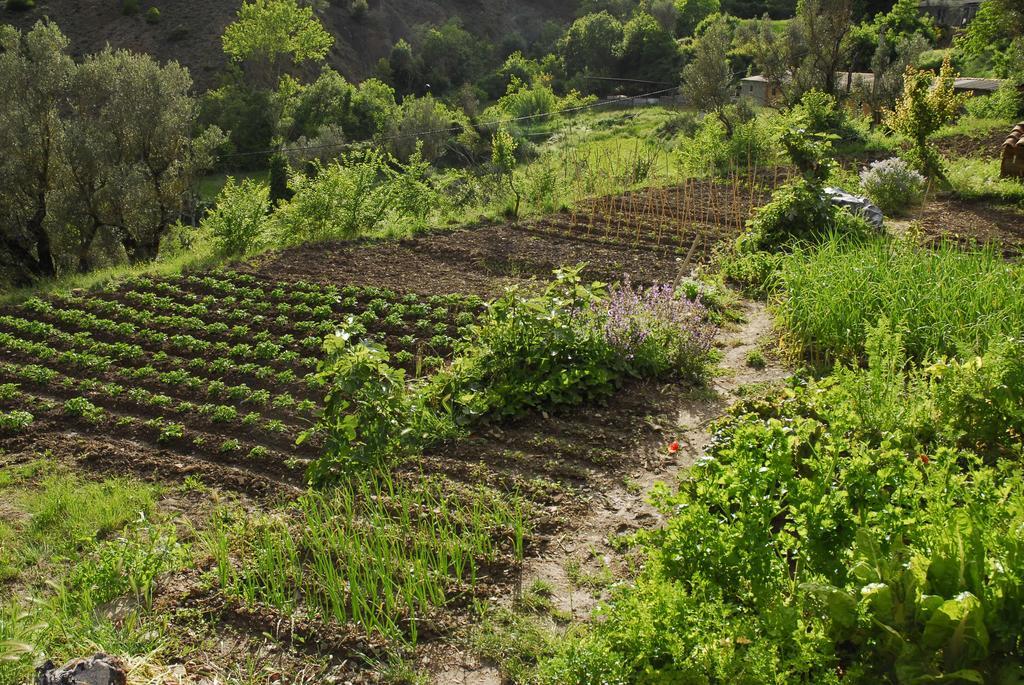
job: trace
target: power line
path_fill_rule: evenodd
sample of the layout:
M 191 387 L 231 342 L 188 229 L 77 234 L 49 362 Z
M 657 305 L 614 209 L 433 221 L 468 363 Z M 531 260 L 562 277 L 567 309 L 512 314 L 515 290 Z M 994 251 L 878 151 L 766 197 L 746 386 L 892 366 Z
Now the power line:
M 502 120 L 495 120 L 476 124 L 477 128 L 484 128 L 537 119 L 541 119 L 585 110 L 608 105 L 620 105 L 627 101 L 650 98 L 676 90 L 678 87 L 673 87 L 638 95 L 596 102 L 546 113 L 530 115 Z M 381 143 L 443 133 L 461 132 L 465 127 L 457 126 L 446 128 L 395 135 L 377 139 Z M 362 145 L 369 141 L 355 141 L 351 142 L 287 148 L 288 152 L 314 151 L 332 149 L 342 150 Z M 222 159 L 270 154 L 280 151 L 276 148 L 222 155 Z

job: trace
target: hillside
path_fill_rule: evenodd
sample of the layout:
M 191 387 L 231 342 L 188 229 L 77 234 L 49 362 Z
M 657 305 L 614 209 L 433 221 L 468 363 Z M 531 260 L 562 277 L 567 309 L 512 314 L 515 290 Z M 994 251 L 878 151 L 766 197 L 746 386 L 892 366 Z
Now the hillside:
M 133 16 L 124 16 L 120 0 L 41 0 L 33 10 L 22 12 L 0 9 L 0 23 L 10 23 L 24 30 L 44 16 L 55 20 L 70 39 L 73 54 L 86 54 L 102 49 L 106 44 L 152 54 L 162 61 L 175 59 L 189 68 L 199 89 L 215 86 L 217 73 L 225 63 L 220 44 L 220 35 L 233 18 L 242 0 L 176 0 L 142 1 L 142 12 Z M 328 58 L 330 65 L 350 79 L 361 79 L 371 74 L 377 59 L 386 55 L 396 40 L 411 35 L 415 26 L 425 23 L 440 23 L 454 16 L 460 17 L 468 29 L 496 42 L 516 32 L 528 40 L 537 34 L 547 20 L 568 21 L 575 3 L 555 3 L 531 0 L 371 0 L 369 12 L 358 21 L 351 16 L 345 3 L 326 3 L 319 17 L 337 40 Z M 143 15 L 152 5 L 160 9 L 160 22 L 151 25 Z

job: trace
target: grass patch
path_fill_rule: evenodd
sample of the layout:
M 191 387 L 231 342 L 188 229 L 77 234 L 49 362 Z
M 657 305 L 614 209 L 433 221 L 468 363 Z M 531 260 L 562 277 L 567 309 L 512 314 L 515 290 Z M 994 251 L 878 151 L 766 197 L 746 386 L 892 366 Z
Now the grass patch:
M 1018 179 L 1000 178 L 1000 160 L 994 157 L 989 159 L 967 158 L 958 158 L 949 163 L 948 176 L 955 193 L 965 200 L 988 201 L 1009 204 L 1016 204 L 1024 209 L 1024 181 Z M 1024 214 L 1021 219 L 1024 223 Z
M 994 250 L 968 251 L 946 242 L 931 250 L 901 241 L 880 238 L 861 242 L 832 239 L 817 247 L 798 251 L 784 261 L 779 274 L 780 289 L 773 307 L 786 333 L 786 343 L 815 363 L 830 364 L 834 359 L 861 358 L 866 331 L 884 316 L 902 333 L 909 356 L 920 361 L 933 354 L 973 356 L 984 351 L 992 339 L 1024 335 L 1024 274 L 1019 266 L 1006 263 Z

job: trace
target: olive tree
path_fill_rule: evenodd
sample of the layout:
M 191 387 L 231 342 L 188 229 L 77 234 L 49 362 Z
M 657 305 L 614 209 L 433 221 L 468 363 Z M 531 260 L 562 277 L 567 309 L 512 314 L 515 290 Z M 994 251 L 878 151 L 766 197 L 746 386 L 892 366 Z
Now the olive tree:
M 24 36 L 12 30 L 4 32 L 5 50 L 0 56 L 0 143 L 11 152 L 0 159 L 0 178 L 5 189 L 0 204 L 3 245 L 0 254 L 10 278 L 22 284 L 70 270 L 84 271 L 94 266 L 98 245 L 115 246 L 119 257 L 135 263 L 155 258 L 161 239 L 180 215 L 196 175 L 212 163 L 212 151 L 222 138 L 215 128 L 193 137 L 197 112 L 188 72 L 174 62 L 163 67 L 149 56 L 107 49 L 76 64 L 65 53 L 67 42 L 54 25 L 39 23 Z M 4 92 L 13 85 L 18 96 Z
M 682 91 L 688 102 L 699 106 L 705 110 L 715 113 L 726 127 L 728 135 L 732 136 L 732 123 L 725 114 L 726 107 L 731 104 L 733 98 L 735 79 L 728 57 L 728 53 L 732 42 L 731 30 L 725 18 L 718 16 L 697 41 L 695 59 L 682 70 Z
M 36 279 L 53 277 L 56 272 L 56 263 L 50 234 L 46 225 L 51 190 L 60 185 L 59 151 L 63 144 L 64 125 L 61 119 L 61 107 L 75 68 L 73 61 L 65 53 L 68 41 L 54 24 L 40 23 L 25 35 L 10 26 L 0 26 L 0 173 L 0 265 L 11 280 L 24 285 Z

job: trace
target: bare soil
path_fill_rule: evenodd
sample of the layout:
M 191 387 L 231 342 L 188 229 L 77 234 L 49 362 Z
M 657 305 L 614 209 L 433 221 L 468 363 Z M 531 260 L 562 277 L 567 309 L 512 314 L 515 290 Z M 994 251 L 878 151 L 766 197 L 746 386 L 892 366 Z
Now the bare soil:
M 975 202 L 952 199 L 935 199 L 906 217 L 893 222 L 895 231 L 906 230 L 911 221 L 919 221 L 926 240 L 951 240 L 960 244 L 971 246 L 995 245 L 1008 256 L 1019 256 L 1024 248 L 1024 211 L 1010 206 L 1001 206 L 983 202 Z

